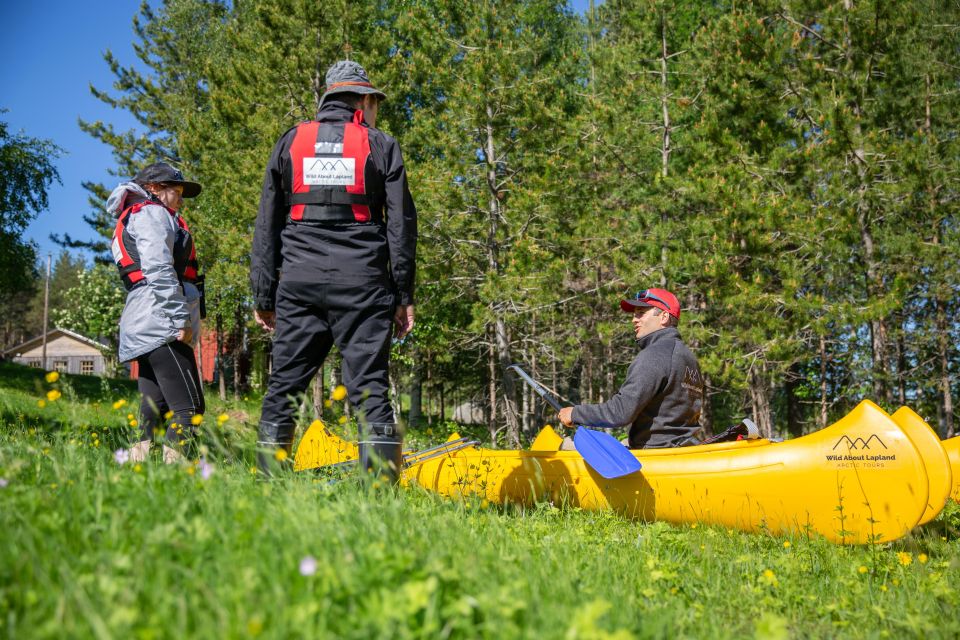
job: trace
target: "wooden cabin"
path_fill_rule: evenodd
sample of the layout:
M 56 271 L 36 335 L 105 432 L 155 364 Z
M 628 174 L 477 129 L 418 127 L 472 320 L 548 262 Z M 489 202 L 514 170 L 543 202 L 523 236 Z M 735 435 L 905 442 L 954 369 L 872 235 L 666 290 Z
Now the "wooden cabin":
M 103 376 L 106 372 L 106 354 L 110 353 L 111 347 L 66 329 L 54 328 L 47 333 L 46 362 L 43 361 L 43 336 L 38 336 L 13 347 L 3 352 L 4 358 L 17 363 L 50 371 L 54 370 L 65 373 Z

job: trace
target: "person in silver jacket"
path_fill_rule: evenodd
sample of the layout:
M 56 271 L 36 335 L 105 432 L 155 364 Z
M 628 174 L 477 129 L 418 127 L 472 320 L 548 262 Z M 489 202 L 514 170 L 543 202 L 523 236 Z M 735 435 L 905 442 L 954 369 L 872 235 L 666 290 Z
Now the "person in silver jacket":
M 178 212 L 185 197 L 195 197 L 203 189 L 199 184 L 184 180 L 182 173 L 164 162 L 146 166 L 132 181 L 119 184 L 108 198 L 107 209 L 117 220 L 112 245 L 112 253 L 128 293 L 119 328 L 119 357 L 121 362 L 137 361 L 139 366 L 138 386 L 142 396 L 140 410 L 140 437 L 130 450 L 131 461 L 142 461 L 147 457 L 155 430 L 173 413 L 166 432 L 164 462 L 175 462 L 182 457 L 181 450 L 193 431 L 193 418 L 204 413 L 204 397 L 194 351 L 195 340 L 200 336 L 201 296 L 193 239 L 185 222 Z

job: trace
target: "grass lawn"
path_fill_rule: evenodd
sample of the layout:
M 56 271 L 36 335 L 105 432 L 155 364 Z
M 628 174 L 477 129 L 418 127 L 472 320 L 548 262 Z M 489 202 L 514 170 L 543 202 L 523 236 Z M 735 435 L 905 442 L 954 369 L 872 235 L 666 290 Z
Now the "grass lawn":
M 65 376 L 51 385 L 40 372 L 0 364 L 0 637 L 19 638 L 550 638 L 587 639 L 654 638 L 959 637 L 960 628 L 960 507 L 952 503 L 936 521 L 898 543 L 869 547 L 838 547 L 818 539 L 741 534 L 720 528 L 638 523 L 614 515 L 541 505 L 524 510 L 445 500 L 426 493 L 371 486 L 352 476 L 287 475 L 265 484 L 251 474 L 249 407 L 209 403 L 206 463 L 181 466 L 117 464 L 113 451 L 124 445 L 136 392 L 129 382 Z M 48 391 L 60 391 L 59 399 L 46 400 Z

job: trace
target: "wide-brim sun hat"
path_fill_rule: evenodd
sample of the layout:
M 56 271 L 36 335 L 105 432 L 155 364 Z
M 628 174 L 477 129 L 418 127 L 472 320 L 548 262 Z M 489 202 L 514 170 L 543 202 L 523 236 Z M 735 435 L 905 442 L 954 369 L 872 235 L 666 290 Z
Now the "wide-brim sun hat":
M 376 95 L 382 100 L 387 98 L 386 94 L 379 90 L 371 83 L 365 70 L 359 63 L 348 60 L 343 60 L 335 63 L 329 68 L 326 74 L 326 90 L 320 101 L 321 107 L 327 99 L 338 94 L 345 93 L 362 94 L 360 95 L 372 94 Z
M 185 180 L 182 172 L 164 162 L 158 162 L 149 165 L 140 170 L 132 180 L 140 185 L 153 184 L 179 185 L 183 187 L 183 197 L 188 198 L 192 198 L 198 196 L 202 190 L 202 186 L 198 183 Z

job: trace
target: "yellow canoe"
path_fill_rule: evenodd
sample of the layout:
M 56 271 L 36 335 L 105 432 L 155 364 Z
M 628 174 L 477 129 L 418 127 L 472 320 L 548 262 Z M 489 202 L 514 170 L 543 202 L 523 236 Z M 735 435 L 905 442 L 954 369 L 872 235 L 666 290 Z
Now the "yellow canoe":
M 941 443 L 949 458 L 953 476 L 953 485 L 951 495 L 953 500 L 960 502 L 960 436 L 946 440 Z
M 892 417 L 873 403 L 865 400 L 840 421 L 821 431 L 781 443 L 754 440 L 671 449 L 632 451 L 642 465 L 642 471 L 609 481 L 593 471 L 576 451 L 558 451 L 560 438 L 547 427 L 528 451 L 494 450 L 474 446 L 412 464 L 404 470 L 401 480 L 452 497 L 474 496 L 498 503 L 529 503 L 535 500 L 551 500 L 586 509 L 611 509 L 638 520 L 715 524 L 747 531 L 818 534 L 838 543 L 884 542 L 901 538 L 916 525 L 938 515 L 952 486 L 949 460 L 934 432 L 912 411 L 904 407 Z M 319 423 L 306 432 L 296 452 L 295 469 L 304 470 L 355 459 L 357 446 L 339 439 Z

